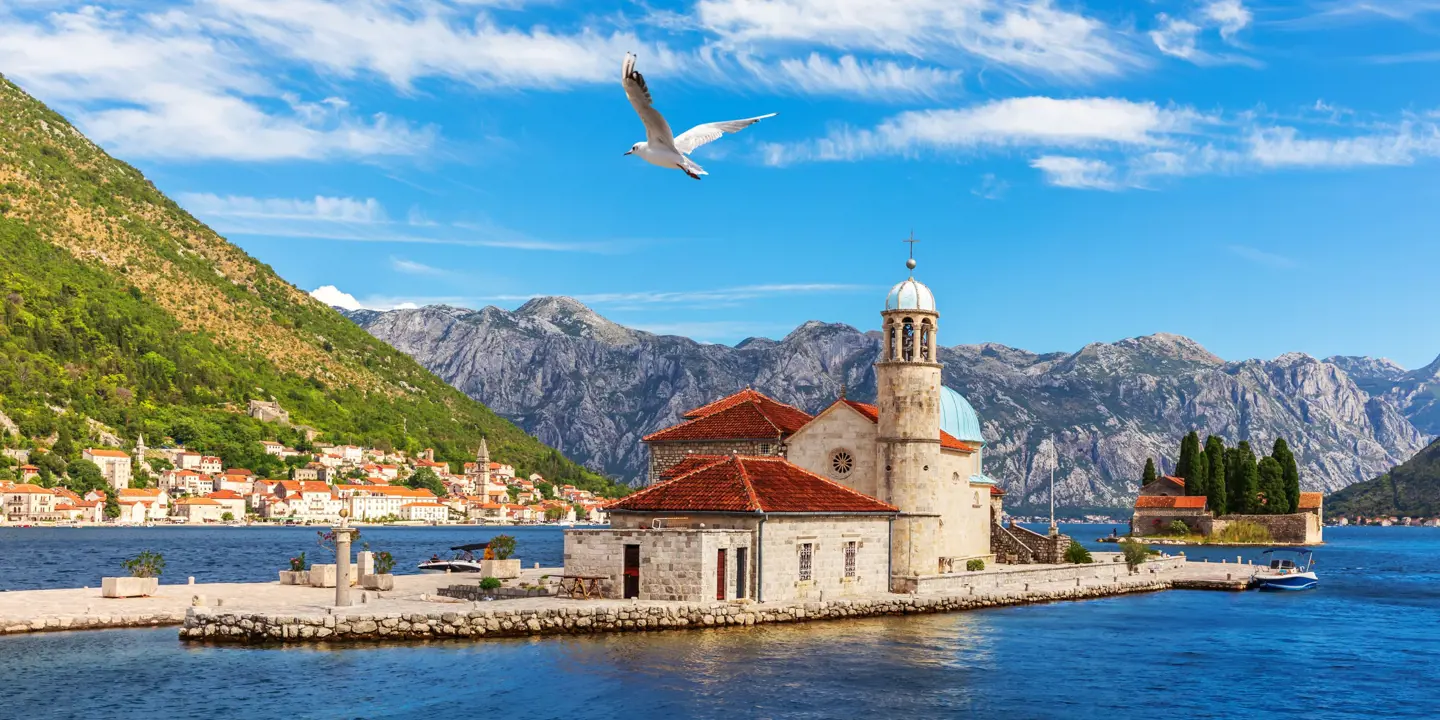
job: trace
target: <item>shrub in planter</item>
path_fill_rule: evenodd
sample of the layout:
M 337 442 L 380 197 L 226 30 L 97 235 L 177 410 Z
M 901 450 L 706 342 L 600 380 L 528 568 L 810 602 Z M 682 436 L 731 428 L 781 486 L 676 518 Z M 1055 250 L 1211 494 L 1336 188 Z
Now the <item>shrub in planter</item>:
M 485 577 L 478 583 L 481 590 L 492 591 L 498 589 L 503 585 L 500 579 L 493 577 Z
M 375 573 L 379 575 L 386 575 L 391 574 L 395 564 L 394 556 L 387 551 L 380 551 L 374 555 L 375 565 Z
M 290 570 L 293 572 L 301 572 L 309 569 L 309 565 L 306 557 L 306 553 L 302 551 L 297 557 L 290 558 Z
M 1076 541 L 1072 540 L 1064 555 L 1065 562 L 1075 564 L 1086 564 L 1093 563 L 1093 558 L 1089 550 Z
M 109 598 L 142 597 L 152 595 L 158 588 L 158 578 L 162 574 L 165 563 L 162 554 L 146 551 L 123 562 L 121 566 L 130 572 L 130 577 L 102 577 L 102 596 Z
M 489 542 L 489 551 L 493 554 L 493 558 L 499 560 L 507 560 L 511 558 L 516 548 L 516 539 L 512 536 L 501 534 L 491 538 Z
M 976 559 L 971 559 L 966 562 L 966 571 L 977 571 L 984 570 L 985 567 L 985 563 L 983 559 L 975 558 Z

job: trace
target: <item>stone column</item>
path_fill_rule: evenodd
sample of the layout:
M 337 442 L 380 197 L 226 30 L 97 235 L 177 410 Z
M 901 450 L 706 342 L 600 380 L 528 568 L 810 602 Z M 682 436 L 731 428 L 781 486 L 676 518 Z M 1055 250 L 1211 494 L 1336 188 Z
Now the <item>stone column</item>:
M 356 529 L 345 527 L 337 527 L 333 529 L 335 538 L 336 566 L 335 607 L 350 607 L 351 542 Z

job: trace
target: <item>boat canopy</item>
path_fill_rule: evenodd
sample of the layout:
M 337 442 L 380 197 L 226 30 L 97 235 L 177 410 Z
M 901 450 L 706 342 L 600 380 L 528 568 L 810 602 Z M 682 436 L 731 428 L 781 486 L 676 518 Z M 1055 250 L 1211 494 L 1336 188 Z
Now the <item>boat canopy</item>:
M 488 540 L 487 542 L 469 544 L 458 546 L 454 546 L 449 549 L 459 551 L 467 551 L 482 550 L 488 548 L 489 544 Z
M 1270 548 L 1263 551 L 1262 554 L 1283 553 L 1292 553 L 1300 555 L 1313 555 L 1313 551 L 1306 548 Z

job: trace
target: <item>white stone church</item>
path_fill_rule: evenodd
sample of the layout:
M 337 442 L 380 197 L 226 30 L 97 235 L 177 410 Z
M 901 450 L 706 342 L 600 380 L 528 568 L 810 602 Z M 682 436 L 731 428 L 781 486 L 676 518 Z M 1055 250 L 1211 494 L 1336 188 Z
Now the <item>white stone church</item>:
M 564 559 L 566 574 L 602 576 L 607 597 L 659 600 L 758 600 L 831 599 L 855 594 L 944 590 L 973 558 L 992 563 L 991 526 L 998 522 L 1002 492 L 982 471 L 983 438 L 979 418 L 964 396 L 942 385 L 938 348 L 939 313 L 932 292 L 912 276 L 891 289 L 881 313 L 885 344 L 877 365 L 877 405 L 862 404 L 842 396 L 815 416 L 748 389 L 685 413 L 684 422 L 643 438 L 651 454 L 650 486 L 610 505 L 611 529 L 566 531 Z

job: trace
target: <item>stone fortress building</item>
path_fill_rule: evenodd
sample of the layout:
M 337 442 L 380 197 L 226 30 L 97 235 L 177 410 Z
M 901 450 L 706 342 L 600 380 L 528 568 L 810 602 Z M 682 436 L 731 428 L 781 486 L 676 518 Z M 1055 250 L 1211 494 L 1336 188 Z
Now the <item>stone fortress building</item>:
M 982 470 L 984 441 L 978 416 L 964 396 L 942 385 L 938 348 L 940 314 L 932 292 L 912 275 L 891 289 L 881 313 L 884 349 L 877 365 L 877 404 L 863 404 L 842 396 L 815 416 L 747 389 L 685 413 L 681 423 L 643 438 L 651 454 L 649 487 L 609 505 L 611 529 L 566 531 L 565 573 L 603 577 L 606 596 L 661 600 L 754 599 L 764 601 L 831 598 L 863 593 L 943 591 L 972 559 L 993 563 L 992 533 L 1010 537 L 998 524 L 1003 493 Z

